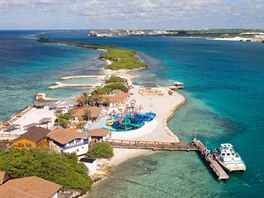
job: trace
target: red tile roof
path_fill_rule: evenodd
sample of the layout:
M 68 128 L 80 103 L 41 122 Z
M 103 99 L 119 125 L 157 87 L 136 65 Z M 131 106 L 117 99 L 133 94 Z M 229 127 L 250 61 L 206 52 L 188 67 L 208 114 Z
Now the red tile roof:
M 92 129 L 88 130 L 88 135 L 92 137 L 107 137 L 105 136 L 109 135 L 109 130 L 98 128 L 96 129 Z
M 30 140 L 36 143 L 37 143 L 42 139 L 47 136 L 47 135 L 50 131 L 50 130 L 40 127 L 36 127 L 32 128 L 29 128 L 27 132 L 21 135 L 21 136 L 14 140 L 15 141 L 19 140 L 24 139 Z
M 5 171 L 0 171 L 0 185 L 1 185 L 6 181 L 8 180 L 8 176 Z
M 0 198 L 31 198 L 35 197 L 42 198 L 47 198 L 51 197 L 61 189 L 62 187 L 61 185 L 54 183 L 36 176 L 30 176 L 32 177 L 27 177 L 23 178 L 15 179 L 10 180 L 0 186 Z
M 126 100 L 128 98 L 129 94 L 127 93 L 117 93 L 119 94 L 111 95 L 102 95 L 104 99 L 105 98 L 106 99 L 107 98 L 109 99 L 111 103 L 116 102 L 122 102 Z
M 88 137 L 87 137 L 82 134 L 78 132 L 74 129 L 70 128 L 65 129 L 63 128 L 59 128 L 50 132 L 48 135 L 49 138 L 63 145 L 67 143 L 72 141 L 72 140 L 80 138 L 84 139 L 88 139 Z
M 98 117 L 102 110 L 102 108 L 98 107 L 94 107 L 94 106 L 92 107 L 86 107 L 78 108 L 74 109 L 75 113 L 74 114 L 75 117 L 79 117 L 83 116 L 85 109 L 87 109 L 91 111 L 91 117 L 93 118 Z

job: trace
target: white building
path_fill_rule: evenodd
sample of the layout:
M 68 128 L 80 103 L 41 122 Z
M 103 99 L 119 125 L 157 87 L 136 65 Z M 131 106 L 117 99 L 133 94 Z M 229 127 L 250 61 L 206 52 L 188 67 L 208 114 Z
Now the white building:
M 78 132 L 74 129 L 69 129 L 71 128 L 66 129 L 62 128 L 59 128 L 52 131 L 48 134 L 49 140 L 49 146 L 54 150 L 60 153 L 76 153 L 78 156 L 83 155 L 88 151 L 89 139 L 88 137 Z
M 94 174 L 97 170 L 97 163 L 96 159 L 81 158 L 79 161 L 83 163 L 84 163 L 84 165 L 88 168 L 89 172 L 89 176 L 90 175 Z

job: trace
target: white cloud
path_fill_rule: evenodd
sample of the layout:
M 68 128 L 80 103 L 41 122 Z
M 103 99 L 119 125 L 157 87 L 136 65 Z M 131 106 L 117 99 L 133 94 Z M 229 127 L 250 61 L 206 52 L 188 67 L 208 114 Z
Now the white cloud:
M 8 11 L 11 12 L 16 9 L 21 8 L 39 8 L 44 10 L 46 10 L 44 9 L 53 11 L 59 9 L 59 6 L 63 4 L 63 0 L 0 0 L 0 7 L 1 11 L 6 12 Z
M 262 7 L 263 0 L 248 0 L 237 8 L 235 3 L 231 4 L 221 0 L 157 0 L 125 0 L 121 1 L 114 0 L 110 1 L 102 0 L 87 0 L 85 1 L 78 1 L 74 2 L 70 5 L 69 10 L 73 15 L 77 15 L 95 17 L 104 17 L 113 18 L 122 14 L 127 18 L 132 17 L 140 16 L 145 17 L 160 17 L 164 18 L 174 16 L 185 16 L 189 14 L 196 16 L 199 16 L 200 14 L 213 15 L 222 15 L 226 14 L 231 15 L 239 15 L 245 12 L 247 13 L 256 14 L 256 10 L 260 12 Z
M 260 23 L 263 28 L 264 0 L 183 0 L 0 0 L 1 4 L 0 5 L 1 9 L 10 14 L 11 12 L 15 17 L 17 9 L 24 9 L 30 13 L 30 9 L 39 9 L 47 13 L 52 12 L 62 13 L 66 16 L 78 19 L 82 22 L 87 24 L 89 20 L 91 25 L 101 22 L 105 25 L 105 22 L 118 21 L 124 24 L 128 21 L 135 24 L 163 24 L 162 21 L 172 25 L 179 24 L 187 24 L 186 27 L 191 22 L 194 24 L 199 22 L 200 24 L 207 23 L 213 24 L 227 22 L 235 24 L 238 22 L 242 25 L 243 21 L 254 25 L 255 26 Z

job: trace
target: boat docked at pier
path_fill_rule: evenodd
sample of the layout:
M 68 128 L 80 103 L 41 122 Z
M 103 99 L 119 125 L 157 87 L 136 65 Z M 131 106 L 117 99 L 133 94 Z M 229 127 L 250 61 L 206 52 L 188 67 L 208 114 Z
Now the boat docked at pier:
M 244 171 L 246 170 L 246 166 L 244 162 L 240 156 L 234 149 L 232 145 L 233 144 L 227 143 L 220 145 L 220 149 L 215 149 L 214 154 L 213 154 L 215 158 L 222 167 L 229 172 L 236 171 Z

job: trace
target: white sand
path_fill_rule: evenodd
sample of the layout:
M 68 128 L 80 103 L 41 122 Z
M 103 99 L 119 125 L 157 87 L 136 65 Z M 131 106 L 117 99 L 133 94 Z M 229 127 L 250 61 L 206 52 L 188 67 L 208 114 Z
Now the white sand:
M 100 83 L 94 84 L 67 84 L 60 82 L 55 82 L 55 85 L 49 86 L 48 89 L 55 89 L 69 87 L 91 87 L 93 88 L 100 85 Z
M 43 127 L 52 127 L 56 118 L 56 116 L 54 110 L 49 110 L 48 108 L 40 109 L 32 108 L 26 113 L 11 124 L 18 124 L 20 125 L 19 129 L 11 131 L 12 132 L 5 132 L 2 130 L 0 130 L 0 139 L 14 139 L 20 135 L 26 132 L 26 131 L 24 128 L 24 126 L 29 125 L 27 124 L 38 123 L 41 119 L 46 118 L 51 118 L 51 122 Z M 9 136 L 6 135 L 8 134 Z
M 63 80 L 74 79 L 89 78 L 98 78 L 102 79 L 106 76 L 102 75 L 80 75 L 82 76 L 78 75 L 80 76 L 64 76 L 59 79 Z
M 135 157 L 137 157 L 143 155 L 151 154 L 155 152 L 155 151 L 146 150 L 138 149 L 140 150 L 132 149 L 126 149 L 114 148 L 114 157 L 113 157 L 110 159 L 99 159 L 98 161 L 98 165 L 101 166 L 115 166 L 124 162 Z
M 242 37 L 236 36 L 238 37 L 224 38 L 209 38 L 212 40 L 217 40 L 232 41 L 245 41 L 258 42 L 262 42 L 264 39 L 263 37 Z
M 133 94 L 129 100 L 136 99 L 136 106 L 142 105 L 144 109 L 142 110 L 145 112 L 151 111 L 157 114 L 156 118 L 150 122 L 146 122 L 144 126 L 138 129 L 125 132 L 112 132 L 112 139 L 134 140 L 153 141 L 164 141 L 179 142 L 178 137 L 172 132 L 170 130 L 167 126 L 167 120 L 174 112 L 176 108 L 185 102 L 185 98 L 181 95 L 177 93 L 173 93 L 173 95 L 168 95 L 168 89 L 163 87 L 157 88 L 152 88 L 161 92 L 165 95 L 163 96 L 153 95 L 149 95 L 143 96 L 137 92 L 141 88 L 137 86 L 129 92 Z

